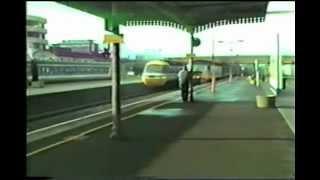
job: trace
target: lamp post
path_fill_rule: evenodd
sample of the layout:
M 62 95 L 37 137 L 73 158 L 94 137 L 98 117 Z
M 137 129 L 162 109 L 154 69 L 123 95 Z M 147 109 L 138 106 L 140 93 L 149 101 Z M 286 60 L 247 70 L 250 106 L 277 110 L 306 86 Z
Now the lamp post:
M 191 48 L 190 50 L 191 56 L 189 60 L 190 67 L 189 74 L 190 72 L 189 76 L 190 74 L 189 79 L 189 87 L 190 91 L 189 92 L 190 94 L 188 98 L 189 102 L 193 102 L 194 101 L 193 94 L 193 60 L 194 56 L 193 58 L 194 47 L 193 43 L 194 37 L 194 31 L 191 31 Z
M 213 38 L 212 43 L 212 64 L 214 61 L 214 52 L 215 44 L 215 40 Z
M 228 43 L 230 48 L 229 51 L 230 49 L 230 54 L 235 56 L 236 55 L 232 52 L 234 52 L 234 47 L 232 46 L 236 43 L 242 43 L 245 41 L 243 40 L 239 40 L 235 41 L 230 41 L 226 42 Z M 230 62 L 231 64 L 229 70 L 229 82 L 233 81 L 232 80 L 232 64 L 234 63 Z M 224 43 L 224 41 L 218 41 L 218 43 Z
M 211 88 L 210 88 L 212 93 L 216 92 L 215 91 L 216 82 L 215 71 L 214 56 L 214 48 L 215 42 L 213 38 L 212 51 L 212 63 L 213 67 L 212 65 L 213 70 L 211 70 L 211 67 L 209 72 L 211 75 Z

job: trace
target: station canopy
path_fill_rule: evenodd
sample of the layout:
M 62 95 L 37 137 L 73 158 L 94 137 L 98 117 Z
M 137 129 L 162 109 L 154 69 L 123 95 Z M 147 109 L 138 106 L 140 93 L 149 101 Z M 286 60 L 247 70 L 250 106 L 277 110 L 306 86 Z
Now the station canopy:
M 145 24 L 157 22 L 158 21 L 164 21 L 180 25 L 186 27 L 190 26 L 194 28 L 209 25 L 214 23 L 217 25 L 247 23 L 253 23 L 256 21 L 264 21 L 266 13 L 268 2 L 258 1 L 240 1 L 181 1 L 115 1 L 59 1 L 63 4 L 103 18 L 110 21 L 112 17 L 112 8 L 116 9 L 116 13 L 117 23 L 125 25 L 128 25 L 128 22 L 144 22 Z

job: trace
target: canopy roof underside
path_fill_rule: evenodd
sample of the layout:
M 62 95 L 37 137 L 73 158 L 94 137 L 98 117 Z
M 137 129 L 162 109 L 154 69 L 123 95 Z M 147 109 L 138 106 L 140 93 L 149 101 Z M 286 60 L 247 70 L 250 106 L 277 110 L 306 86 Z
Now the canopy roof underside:
M 222 20 L 231 21 L 243 18 L 254 18 L 258 17 L 265 18 L 268 2 L 259 1 L 259 2 L 250 1 L 246 2 L 232 1 L 212 1 L 214 2 L 206 1 L 152 1 L 108 1 L 61 1 L 59 2 L 70 7 L 78 9 L 108 20 L 111 20 L 112 16 L 112 8 L 114 11 L 114 16 L 120 24 L 125 24 L 129 21 L 167 21 L 185 26 L 191 26 L 195 27 L 204 25 Z

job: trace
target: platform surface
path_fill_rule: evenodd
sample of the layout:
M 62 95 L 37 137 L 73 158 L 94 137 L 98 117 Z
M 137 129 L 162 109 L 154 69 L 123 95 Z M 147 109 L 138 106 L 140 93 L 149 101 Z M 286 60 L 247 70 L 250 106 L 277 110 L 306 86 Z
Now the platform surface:
M 246 80 L 235 80 L 230 83 L 219 85 L 215 94 L 211 93 L 208 87 L 194 94 L 195 103 L 184 103 L 179 99 L 155 109 L 146 110 L 123 122 L 124 134 L 129 138 L 125 141 L 114 141 L 109 139 L 110 128 L 106 128 L 79 139 L 27 158 L 29 176 L 47 176 L 59 179 L 104 179 L 108 176 L 150 176 L 173 177 L 215 177 L 268 178 L 292 178 L 294 174 L 294 135 L 285 120 L 276 108 L 260 109 L 256 108 L 255 97 L 261 90 L 251 85 Z

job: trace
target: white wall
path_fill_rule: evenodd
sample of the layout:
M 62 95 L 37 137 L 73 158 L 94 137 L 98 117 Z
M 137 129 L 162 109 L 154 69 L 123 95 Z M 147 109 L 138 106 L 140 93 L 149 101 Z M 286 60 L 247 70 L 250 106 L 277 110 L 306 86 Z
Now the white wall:
M 268 13 L 266 17 L 266 27 L 270 35 L 270 39 L 276 43 L 276 35 L 279 34 L 279 62 L 277 59 L 277 46 L 274 46 L 271 52 L 270 66 L 269 69 L 270 77 L 269 82 L 275 89 L 279 88 L 280 90 L 283 86 L 282 78 L 283 74 L 282 61 L 281 57 L 284 55 L 295 55 L 295 13 L 293 12 L 291 13 L 286 13 L 278 14 Z M 279 67 L 279 73 L 278 70 L 278 65 Z
M 134 57 L 136 55 L 143 54 L 147 57 L 154 58 L 168 57 L 178 57 L 185 56 L 190 50 L 190 36 L 188 33 L 172 27 L 154 26 L 130 26 L 128 27 L 124 27 L 120 29 L 124 36 L 124 43 L 122 47 L 124 51 L 123 57 L 131 56 L 130 55 Z

